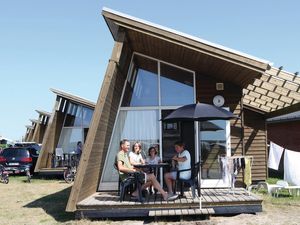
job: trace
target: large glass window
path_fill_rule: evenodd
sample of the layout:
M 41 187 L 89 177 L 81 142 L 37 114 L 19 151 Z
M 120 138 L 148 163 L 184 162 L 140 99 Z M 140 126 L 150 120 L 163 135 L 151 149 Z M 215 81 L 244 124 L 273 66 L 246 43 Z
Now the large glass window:
M 83 143 L 84 143 L 88 130 L 94 110 L 83 106 L 78 104 L 68 103 L 67 107 L 67 111 L 65 117 L 64 127 L 62 129 L 57 147 L 58 148 L 62 148 L 64 153 L 76 152 L 77 141 L 81 141 Z
M 78 127 L 82 125 L 82 106 L 77 105 L 72 103 L 69 103 L 69 104 L 65 120 L 64 126 L 67 127 Z
M 82 113 L 82 125 L 84 128 L 88 128 L 90 124 L 93 114 L 94 110 L 84 107 L 83 106 Z
M 147 58 L 141 56 L 135 55 L 132 62 L 130 72 L 128 77 L 124 96 L 122 106 L 129 106 L 133 107 L 142 106 L 158 106 L 158 69 L 157 62 Z
M 64 153 L 76 152 L 76 148 L 78 140 L 79 141 L 83 141 L 83 129 L 81 128 L 70 128 L 64 127 L 62 130 L 57 148 L 62 148 Z
M 161 98 L 161 105 L 168 106 L 174 106 L 181 105 L 190 104 L 194 103 L 194 92 L 193 77 L 193 73 L 162 63 L 160 63 L 160 76 Z
M 131 147 L 135 141 L 141 142 L 143 151 L 142 153 L 144 157 L 150 145 L 158 144 L 159 140 L 159 123 L 158 110 L 120 110 L 119 114 L 114 131 L 110 147 L 108 151 L 108 155 L 106 161 L 106 165 L 104 170 L 102 182 L 114 182 L 118 180 L 118 175 L 117 170 L 113 168 L 116 156 L 119 150 L 119 144 L 120 140 L 126 138 L 131 142 Z

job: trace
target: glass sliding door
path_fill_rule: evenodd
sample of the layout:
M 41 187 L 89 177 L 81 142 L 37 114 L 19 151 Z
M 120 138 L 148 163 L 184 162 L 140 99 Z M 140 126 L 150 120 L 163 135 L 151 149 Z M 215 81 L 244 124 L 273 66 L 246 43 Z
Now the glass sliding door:
M 223 180 L 222 174 L 219 157 L 223 156 L 227 156 L 231 154 L 230 151 L 230 138 L 228 134 L 230 127 L 230 122 L 223 120 L 216 120 L 212 121 L 208 121 L 211 125 L 206 126 L 207 122 L 202 122 L 201 121 L 200 128 L 200 132 L 199 137 L 201 141 L 201 149 L 202 171 L 201 175 L 202 181 L 202 187 L 228 187 L 229 185 L 228 180 L 224 178 Z

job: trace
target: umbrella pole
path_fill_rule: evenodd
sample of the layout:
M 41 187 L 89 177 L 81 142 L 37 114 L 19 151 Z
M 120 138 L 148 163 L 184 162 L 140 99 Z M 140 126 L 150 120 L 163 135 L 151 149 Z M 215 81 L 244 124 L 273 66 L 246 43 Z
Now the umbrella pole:
M 199 189 L 200 193 L 198 193 L 199 195 L 199 208 L 201 211 L 202 207 L 202 203 L 201 188 L 201 172 L 202 168 L 201 157 L 201 130 L 200 123 L 201 122 L 197 121 L 198 127 L 198 149 L 199 165 L 199 176 L 198 181 Z

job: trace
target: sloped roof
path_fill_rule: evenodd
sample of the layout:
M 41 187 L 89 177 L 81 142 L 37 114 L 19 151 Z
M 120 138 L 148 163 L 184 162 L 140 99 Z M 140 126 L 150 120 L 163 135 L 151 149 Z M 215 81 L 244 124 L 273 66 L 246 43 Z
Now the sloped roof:
M 48 117 L 52 116 L 50 115 L 52 114 L 43 110 L 34 110 L 41 115 L 43 115 Z
M 121 30 L 125 32 L 127 41 L 133 51 L 151 56 L 185 68 L 188 68 L 204 75 L 214 76 L 215 78 L 230 81 L 236 84 L 244 87 L 255 78 L 260 76 L 267 69 L 271 67 L 268 61 L 251 56 L 247 54 L 224 47 L 184 33 L 180 32 L 140 19 L 112 10 L 104 8 L 102 14 L 111 32 L 114 39 L 118 41 L 118 32 Z
M 50 90 L 58 96 L 63 97 L 61 98 L 67 99 L 75 103 L 79 103 L 86 106 L 91 108 L 95 108 L 95 105 L 97 105 L 93 102 L 84 98 L 80 97 L 76 95 L 71 94 L 64 91 L 59 90 L 57 89 L 51 88 Z
M 296 104 L 300 102 L 300 77 L 294 74 L 289 73 L 273 67 L 271 69 L 266 71 L 259 79 L 257 78 L 243 90 L 244 96 L 244 104 L 260 110 L 267 113 L 276 111 Z
M 170 62 L 193 70 L 199 73 L 207 75 L 237 84 L 243 88 L 244 98 L 244 105 L 261 111 L 264 115 L 296 104 L 300 102 L 300 95 L 299 91 L 300 81 L 300 77 L 282 70 L 272 67 L 270 62 L 211 42 L 168 28 L 143 20 L 112 10 L 104 7 L 102 13 L 105 19 L 114 39 L 118 40 L 118 30 L 124 30 L 129 43 L 134 52 L 136 51 L 166 59 Z
M 282 122 L 295 121 L 299 121 L 300 119 L 300 111 L 295 112 L 284 115 L 275 117 L 267 119 L 267 123 L 277 123 Z

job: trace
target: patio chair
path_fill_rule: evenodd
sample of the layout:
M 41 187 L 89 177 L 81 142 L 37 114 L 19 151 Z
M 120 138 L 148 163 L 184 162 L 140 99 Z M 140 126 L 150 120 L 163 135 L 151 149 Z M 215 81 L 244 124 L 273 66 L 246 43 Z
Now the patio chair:
M 136 174 L 134 173 L 127 173 L 127 177 L 122 180 L 120 176 L 119 175 L 118 186 L 118 194 L 120 197 L 119 199 L 121 203 L 125 198 L 125 194 L 129 192 L 131 194 L 135 188 L 139 188 L 139 192 L 141 197 L 141 192 L 139 183 L 138 183 Z M 119 172 L 118 168 L 115 162 L 114 167 L 118 172 Z
M 257 182 L 257 186 L 256 189 L 258 190 L 262 188 L 266 189 L 269 195 L 270 193 L 273 196 L 278 196 L 278 190 L 284 186 L 277 184 L 270 184 L 266 182 L 259 182 L 258 184 Z
M 200 196 L 200 188 L 198 180 L 198 176 L 200 168 L 200 162 L 197 162 L 191 169 L 181 170 L 177 171 L 177 178 L 175 184 L 174 193 L 176 192 L 178 184 L 180 187 L 180 196 L 184 196 L 184 184 L 189 184 L 190 188 L 191 186 L 192 194 L 193 198 L 195 198 L 196 193 L 195 193 L 197 188 L 199 198 Z M 185 171 L 191 171 L 191 178 L 187 180 L 188 179 L 181 179 L 180 177 L 180 173 Z

